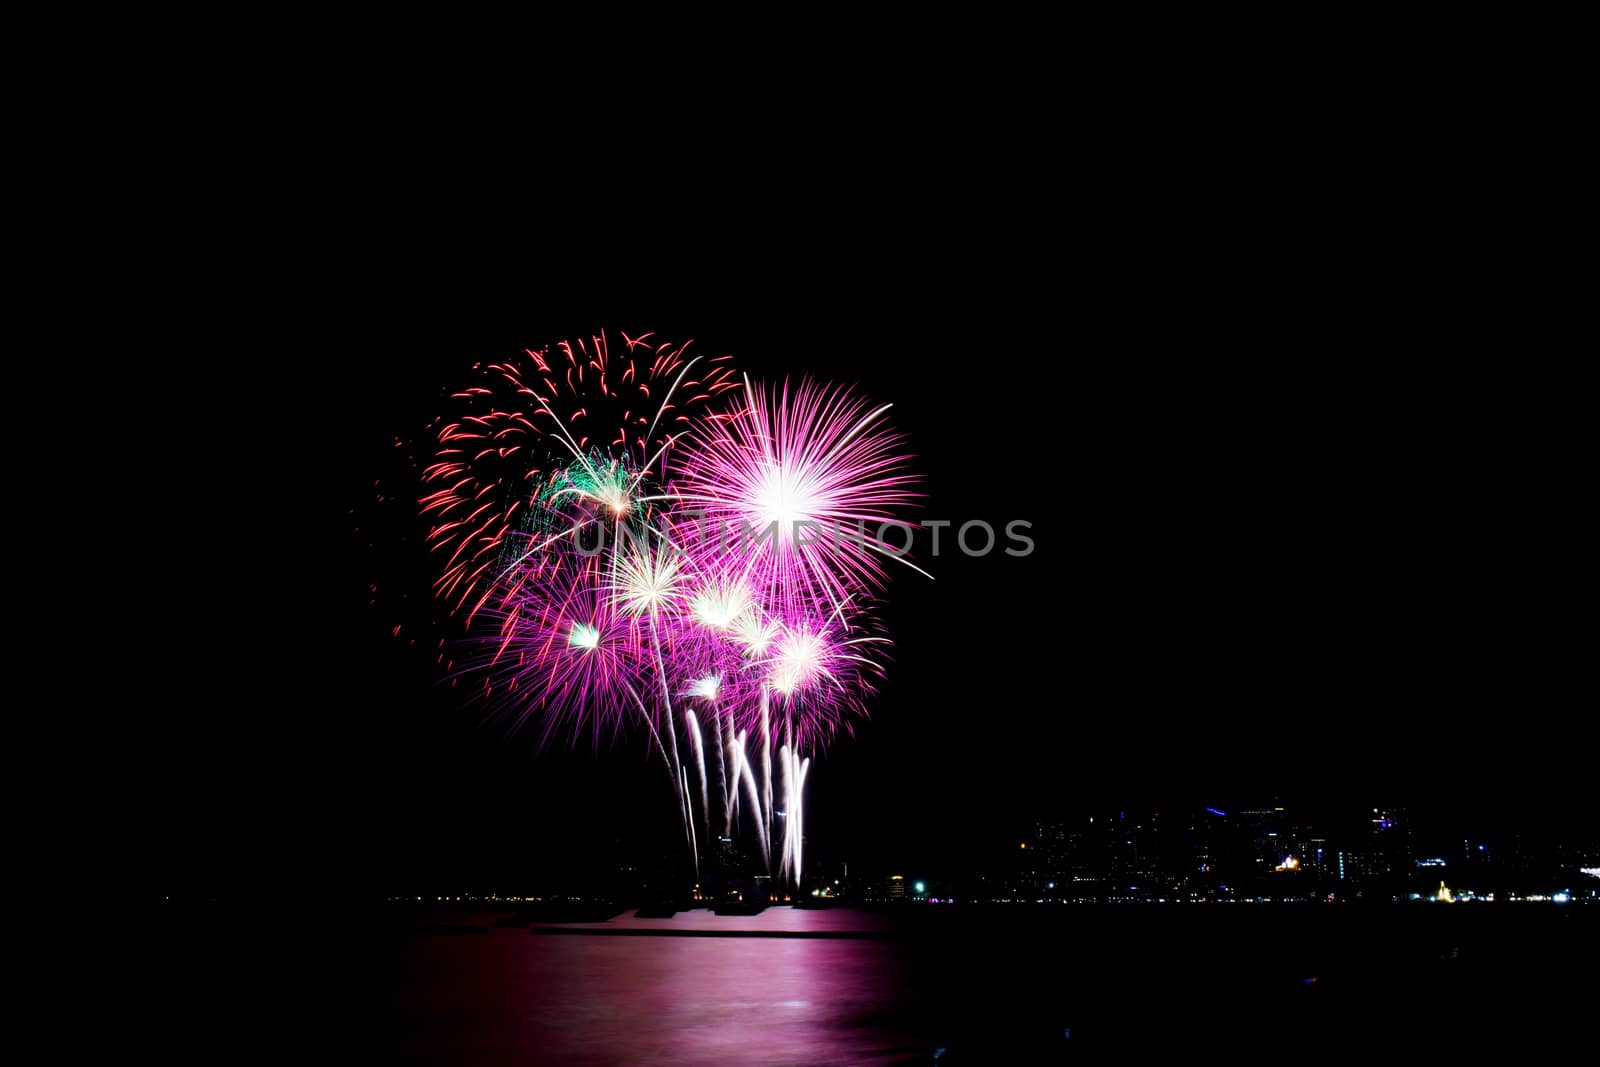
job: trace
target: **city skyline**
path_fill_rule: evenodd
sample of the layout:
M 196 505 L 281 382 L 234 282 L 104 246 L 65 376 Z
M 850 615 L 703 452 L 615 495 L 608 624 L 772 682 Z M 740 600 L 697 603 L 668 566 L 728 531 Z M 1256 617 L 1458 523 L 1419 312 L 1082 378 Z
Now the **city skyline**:
M 1039 817 L 1021 835 L 993 830 L 980 857 L 956 866 L 936 856 L 889 864 L 868 854 L 849 858 L 825 848 L 797 890 L 750 880 L 757 868 L 750 841 L 740 848 L 724 837 L 692 895 L 702 903 L 764 894 L 777 903 L 817 896 L 835 903 L 930 899 L 959 903 L 1026 902 L 1302 900 L 1349 903 L 1432 899 L 1446 882 L 1458 901 L 1548 900 L 1562 891 L 1581 903 L 1594 899 L 1600 887 L 1600 843 L 1592 829 L 1535 819 L 1474 833 L 1438 812 L 1417 819 L 1411 810 L 1393 806 L 1331 812 L 1314 823 L 1283 804 L 1223 810 L 1213 807 L 1101 808 Z M 389 897 L 396 900 L 479 900 L 579 896 L 629 902 L 673 899 L 671 854 L 650 851 L 650 839 L 616 842 L 621 862 L 612 869 L 529 877 L 513 892 L 511 886 L 462 888 L 461 879 L 442 878 Z

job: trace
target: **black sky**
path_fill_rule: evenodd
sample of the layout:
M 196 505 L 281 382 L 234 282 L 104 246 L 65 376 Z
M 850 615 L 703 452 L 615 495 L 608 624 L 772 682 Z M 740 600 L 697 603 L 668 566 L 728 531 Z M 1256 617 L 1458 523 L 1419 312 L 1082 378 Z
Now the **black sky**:
M 1488 285 L 1468 270 L 1419 276 L 1385 257 L 1319 254 L 1331 231 L 1238 246 L 1222 226 L 1203 236 L 1156 232 L 1078 252 L 1061 235 L 947 242 L 930 235 L 813 255 L 807 264 L 734 250 L 711 270 L 619 248 L 617 269 L 562 259 L 467 267 L 382 240 L 360 245 L 283 298 L 271 356 L 237 380 L 255 398 L 247 469 L 220 508 L 240 533 L 216 552 L 244 582 L 244 609 L 228 623 L 197 611 L 203 655 L 172 682 L 174 707 L 142 754 L 153 773 L 151 879 L 238 887 L 296 881 L 373 893 L 471 882 L 486 888 L 653 838 L 667 787 L 637 749 L 549 751 L 480 722 L 431 674 L 431 658 L 389 632 L 427 596 L 412 523 L 371 503 L 376 480 L 401 493 L 394 438 L 414 438 L 472 362 L 604 329 L 693 338 L 702 353 L 728 353 L 754 378 L 804 374 L 852 383 L 893 409 L 926 478 L 926 517 L 1033 522 L 1034 556 L 928 560 L 937 580 L 898 574 L 884 610 L 896 650 L 870 720 L 821 759 L 813 776 L 812 855 L 955 865 L 1039 812 L 1079 804 L 1231 804 L 1273 795 L 1315 810 L 1394 802 L 1454 807 L 1483 822 L 1582 808 L 1585 758 L 1568 733 L 1583 710 L 1570 691 L 1581 643 L 1564 606 L 1574 558 L 1572 462 L 1558 418 L 1543 418 L 1539 386 L 1510 388 L 1503 365 L 1516 323 L 1487 313 Z

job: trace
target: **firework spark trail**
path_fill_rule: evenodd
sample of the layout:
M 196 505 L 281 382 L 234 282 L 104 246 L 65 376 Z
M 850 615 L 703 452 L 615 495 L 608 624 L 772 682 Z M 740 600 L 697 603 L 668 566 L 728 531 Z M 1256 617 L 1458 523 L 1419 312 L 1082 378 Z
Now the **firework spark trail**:
M 681 597 L 680 560 L 660 550 L 635 542 L 630 550 L 612 552 L 607 587 L 611 601 L 624 615 L 647 618 L 650 650 L 661 695 L 663 720 L 671 745 L 671 755 L 675 783 L 686 835 L 695 853 L 695 862 L 698 873 L 698 853 L 693 824 L 694 818 L 678 747 L 669 676 L 663 656 L 659 622 L 662 612 L 671 608 Z
M 796 754 L 797 768 L 795 797 L 793 807 L 793 817 L 796 825 L 794 864 L 794 881 L 799 884 L 803 871 L 804 819 L 804 789 L 806 776 L 810 765 L 810 757 L 800 759 Z
M 792 843 L 790 851 L 791 876 L 793 881 L 799 883 L 801 874 L 800 864 L 802 837 L 802 784 L 799 777 L 799 754 L 791 747 L 787 754 L 787 763 L 785 774 L 789 784 L 790 796 L 787 819 Z
M 672 764 L 667 752 L 661 741 L 659 732 L 656 728 L 649 711 L 637 692 L 630 689 L 650 737 L 654 741 L 656 750 L 661 757 L 669 773 L 672 774 Z
M 724 836 L 732 836 L 733 822 L 737 814 L 739 799 L 739 787 L 741 780 L 741 769 L 744 756 L 743 735 L 735 736 L 733 732 L 731 720 L 728 726 L 727 746 L 732 759 L 730 790 L 725 808 L 725 823 Z
M 763 826 L 770 828 L 770 812 L 764 812 L 750 761 L 745 750 L 747 735 L 742 731 L 738 737 L 738 749 L 741 757 L 739 761 L 751 804 L 755 812 L 755 820 L 759 828 Z M 771 859 L 770 854 L 771 835 L 770 829 L 757 835 L 761 846 L 764 865 L 770 870 Z
M 783 779 L 784 824 L 778 874 L 787 878 L 791 871 L 794 846 L 793 837 L 793 798 L 792 794 L 794 782 L 790 761 L 790 751 L 787 745 L 781 745 L 779 751 L 779 764 Z
M 655 659 L 656 672 L 661 684 L 664 719 L 671 745 L 672 764 L 681 774 L 683 770 L 680 759 L 672 711 L 671 696 L 654 617 L 652 614 L 650 628 L 652 649 Z M 687 837 L 694 848 L 693 819 L 686 786 L 678 782 L 679 775 L 675 775 L 675 783 Z M 695 851 L 695 865 L 698 879 L 698 852 Z
M 780 763 L 783 776 L 785 819 L 781 872 L 797 885 L 801 881 L 804 835 L 804 779 L 809 766 L 809 758 L 802 760 L 797 749 L 788 742 L 780 747 Z
M 689 810 L 686 791 L 679 780 L 682 769 L 676 737 L 676 731 L 670 717 L 670 709 L 668 709 L 667 727 L 666 732 L 671 743 L 670 749 L 674 783 L 686 837 L 692 836 L 692 821 Z
M 676 743 L 674 738 L 673 745 L 673 752 L 670 757 L 662 742 L 648 709 L 639 694 L 630 687 L 630 691 L 640 711 L 641 716 L 669 774 L 673 779 L 675 789 L 682 800 L 684 793 L 680 777 L 681 767 L 675 770 L 676 756 Z M 694 858 L 697 881 L 699 868 L 699 859 L 693 831 L 692 822 L 685 811 L 689 839 Z
M 692 815 L 687 820 L 691 851 L 694 865 L 696 884 L 697 889 L 700 878 L 700 872 L 698 846 Z M 687 773 L 686 769 L 682 769 L 681 773 L 680 794 L 686 794 L 688 790 Z
M 687 723 L 698 768 L 702 804 L 701 811 L 709 832 L 710 818 L 708 798 L 707 771 L 701 732 L 693 709 L 685 711 Z
M 762 735 L 761 753 L 762 757 L 763 791 L 764 836 L 767 841 L 772 840 L 773 794 L 771 758 L 771 738 L 768 691 L 763 687 L 760 696 L 760 719 Z
M 717 742 L 719 781 L 719 791 L 724 812 L 727 813 L 730 802 L 728 791 L 727 762 L 727 744 L 724 738 L 723 718 L 719 709 L 713 705 L 713 725 Z M 723 836 L 728 836 L 726 829 Z M 707 817 L 709 825 L 709 812 Z

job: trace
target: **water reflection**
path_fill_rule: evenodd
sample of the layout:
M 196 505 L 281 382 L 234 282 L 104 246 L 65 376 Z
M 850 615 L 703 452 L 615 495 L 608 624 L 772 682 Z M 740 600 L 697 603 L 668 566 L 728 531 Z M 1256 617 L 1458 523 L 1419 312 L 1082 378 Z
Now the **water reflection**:
M 774 908 L 756 916 L 716 916 L 701 910 L 658 921 L 624 917 L 585 928 L 489 928 L 496 916 L 477 916 L 470 935 L 428 916 L 435 932 L 401 929 L 383 941 L 383 1013 L 365 1049 L 388 1047 L 405 1057 L 467 1063 L 712 1064 L 1054 1063 L 1093 1055 L 1123 1057 L 1156 1049 L 1190 1055 L 1195 1049 L 1296 1048 L 1310 1036 L 1318 1050 L 1380 1048 L 1393 1030 L 1427 1036 L 1433 1047 L 1473 1050 L 1525 1042 L 1529 1033 L 1586 1035 L 1600 913 L 1563 909 L 1283 907 L 978 908 L 901 908 L 890 915 Z
M 408 979 L 401 1001 L 408 1054 L 483 1061 L 512 1060 L 565 1063 L 766 1064 L 886 1063 L 927 1058 L 932 1047 L 904 1029 L 894 1010 L 909 985 L 895 942 L 790 938 L 632 936 L 531 936 L 521 931 L 498 930 L 488 937 L 419 937 L 409 946 Z M 744 928 L 831 925 L 826 914 L 775 909 L 764 924 L 761 916 L 738 918 Z M 681 917 L 652 921 L 666 927 L 700 925 Z

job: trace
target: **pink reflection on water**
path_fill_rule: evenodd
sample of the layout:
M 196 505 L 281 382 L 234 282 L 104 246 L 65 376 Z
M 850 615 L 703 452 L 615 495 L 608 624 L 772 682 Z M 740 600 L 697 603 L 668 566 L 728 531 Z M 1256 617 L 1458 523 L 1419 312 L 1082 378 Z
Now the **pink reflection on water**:
M 780 906 L 769 908 L 755 915 L 716 915 L 709 907 L 681 912 L 670 918 L 638 918 L 635 910 L 629 910 L 607 922 L 562 924 L 535 923 L 535 928 L 554 927 L 582 929 L 625 929 L 677 931 L 757 931 L 817 933 L 822 932 L 870 933 L 888 930 L 890 925 L 879 915 L 847 909 L 825 909 L 811 910 Z
M 408 980 L 400 998 L 407 1055 L 448 1057 L 452 1062 L 554 1062 L 580 1064 L 807 1064 L 900 1062 L 928 1052 L 889 1025 L 902 970 L 892 942 L 860 939 L 532 935 L 520 929 L 499 929 L 484 937 L 424 936 L 412 940 L 405 959 Z M 603 927 L 804 931 L 873 929 L 875 917 L 852 913 L 774 908 L 755 916 L 716 916 L 701 910 L 663 920 L 622 917 Z

